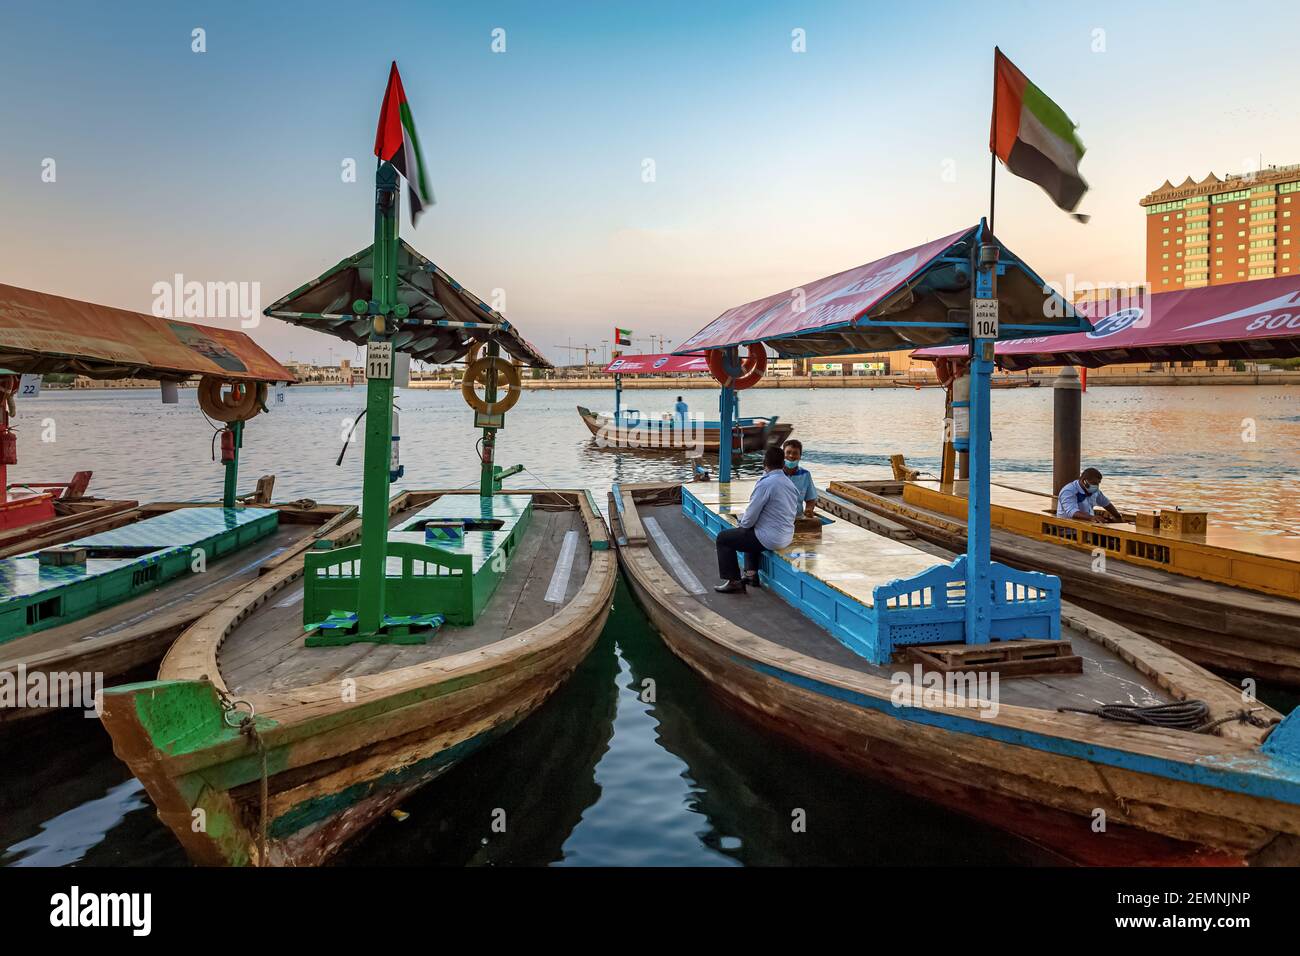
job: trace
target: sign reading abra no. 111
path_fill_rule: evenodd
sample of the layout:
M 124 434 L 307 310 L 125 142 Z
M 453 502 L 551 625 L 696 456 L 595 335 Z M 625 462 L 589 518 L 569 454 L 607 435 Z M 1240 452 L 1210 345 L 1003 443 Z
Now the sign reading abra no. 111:
M 393 374 L 393 346 L 391 342 L 371 342 L 367 344 L 366 363 L 366 379 L 383 380 L 391 379 Z

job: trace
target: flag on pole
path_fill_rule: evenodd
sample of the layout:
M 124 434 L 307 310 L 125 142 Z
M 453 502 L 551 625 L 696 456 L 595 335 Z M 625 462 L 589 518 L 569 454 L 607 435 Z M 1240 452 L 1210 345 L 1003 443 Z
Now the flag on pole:
M 380 115 L 374 152 L 381 161 L 390 162 L 407 181 L 410 200 L 411 221 L 413 225 L 426 206 L 435 204 L 435 199 L 428 183 L 427 171 L 411 114 L 395 61 L 393 61 Z
M 1076 124 L 999 50 L 995 47 L 995 77 L 990 149 L 1012 174 L 1036 183 L 1045 190 L 1059 208 L 1072 213 L 1089 187 L 1079 174 L 1078 165 L 1086 150 L 1075 132 Z M 1089 217 L 1075 214 L 1076 218 L 1085 223 Z
M 615 346 L 632 346 L 632 330 L 615 327 L 614 330 Z

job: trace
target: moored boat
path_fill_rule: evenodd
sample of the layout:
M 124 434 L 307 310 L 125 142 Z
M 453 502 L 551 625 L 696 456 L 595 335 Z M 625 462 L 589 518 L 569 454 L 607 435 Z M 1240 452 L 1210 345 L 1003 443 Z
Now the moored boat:
M 739 416 L 737 392 L 756 383 L 761 377 L 766 364 L 766 356 L 760 349 L 758 362 L 742 376 L 737 372 L 735 381 L 713 360 L 702 354 L 617 355 L 603 371 L 613 377 L 615 400 L 613 412 L 608 415 L 577 405 L 578 414 L 601 448 L 648 451 L 685 451 L 693 455 L 761 451 L 770 445 L 783 443 L 793 430 L 793 423 L 779 422 L 776 416 Z M 713 374 L 722 386 L 718 420 L 701 419 L 697 414 L 672 412 L 648 413 L 623 407 L 623 376 L 656 376 L 702 372 Z M 729 443 L 723 443 L 721 436 L 728 433 L 732 436 Z
M 1065 604 L 1060 614 L 1062 639 L 1082 662 L 1079 674 L 1040 671 L 1018 678 L 1010 660 L 987 665 L 990 694 L 951 693 L 979 675 L 979 657 L 963 654 L 965 673 L 951 679 L 903 647 L 895 661 L 877 666 L 854 651 L 827 626 L 847 619 L 852 608 L 883 607 L 895 579 L 933 563 L 938 555 L 841 520 L 765 559 L 762 590 L 719 596 L 706 586 L 715 573 L 711 535 L 691 514 L 721 528 L 743 509 L 750 483 L 733 483 L 724 499 L 721 485 L 621 485 L 607 508 L 621 566 L 639 603 L 670 649 L 703 677 L 724 700 L 771 731 L 899 789 L 1009 831 L 1073 863 L 1130 865 L 1183 864 L 1300 863 L 1300 743 L 1295 716 L 1279 727 L 1280 715 L 1260 702 L 1244 703 L 1240 692 L 1200 667 L 1092 612 Z M 1150 707 L 1200 700 L 1208 707 L 1203 722 L 1224 721 L 1211 733 L 1116 723 L 1091 713 L 1062 713 L 1062 706 L 1095 712 L 1101 703 Z
M 74 373 L 109 379 L 127 376 L 159 380 L 164 403 L 177 402 L 179 383 L 198 378 L 198 404 L 214 428 L 214 457 L 219 437 L 225 489 L 217 500 L 139 504 L 134 500 L 98 500 L 84 496 L 92 472 L 78 472 L 69 483 L 19 484 L 32 492 L 17 504 L 46 499 L 51 516 L 0 531 L 0 727 L 62 710 L 87 711 L 102 687 L 157 664 L 176 634 L 238 589 L 309 546 L 320 531 L 334 533 L 356 510 L 304 500 L 273 503 L 274 476 L 261 477 L 254 492 L 237 495 L 239 454 L 248 422 L 268 409 L 269 387 L 295 378 L 242 332 L 196 325 L 9 286 L 0 286 L 0 363 L 22 375 L 0 375 L 0 486 L 6 485 L 4 470 L 18 460 L 10 421 L 13 390 L 24 380 L 33 393 L 43 373 Z M 0 500 L 13 504 L 8 488 Z
M 569 676 L 594 643 L 609 612 L 618 567 L 591 495 L 580 491 L 502 491 L 502 480 L 522 469 L 495 465 L 496 434 L 521 393 L 517 364 L 549 368 L 549 363 L 498 313 L 399 238 L 399 171 L 385 160 L 377 171 L 374 243 L 273 304 L 265 314 L 367 345 L 365 432 L 361 524 L 355 545 L 326 539 L 240 591 L 181 635 L 163 662 L 157 680 L 106 690 L 102 718 L 118 755 L 131 768 L 192 860 L 204 864 L 306 865 L 322 863 L 412 792 L 531 714 Z M 462 389 L 481 431 L 479 489 L 408 491 L 390 499 L 390 485 L 403 475 L 394 394 L 403 355 L 434 362 L 468 361 Z M 396 110 L 397 71 L 394 63 L 386 103 Z
M 1002 827 L 1074 861 L 1093 863 L 1295 863 L 1300 861 L 1300 715 L 1283 716 L 1180 656 L 1111 621 L 1061 602 L 1060 579 L 994 561 L 990 548 L 990 387 L 996 341 L 1089 331 L 1090 324 L 980 222 L 979 226 L 730 310 L 685 341 L 684 348 L 719 350 L 735 368 L 740 346 L 767 345 L 786 358 L 968 342 L 969 386 L 954 401 L 954 449 L 970 455 L 966 547 L 960 556 L 904 539 L 897 524 L 879 519 L 882 534 L 843 519 L 795 534 L 791 545 L 762 554 L 758 590 L 735 581 L 722 594 L 704 586 L 713 576 L 712 538 L 736 523 L 751 494 L 748 482 L 615 486 L 609 512 L 620 561 L 640 602 L 670 648 L 731 703 L 767 726 L 854 768 L 881 776 L 901 789 Z M 815 306 L 791 316 L 787 305 L 796 292 Z

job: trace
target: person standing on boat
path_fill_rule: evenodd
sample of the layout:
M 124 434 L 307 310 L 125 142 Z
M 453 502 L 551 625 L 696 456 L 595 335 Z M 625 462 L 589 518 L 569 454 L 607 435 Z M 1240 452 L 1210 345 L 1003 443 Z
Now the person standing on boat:
M 721 531 L 716 540 L 719 574 L 725 581 L 713 589 L 719 593 L 743 593 L 747 584 L 760 587 L 757 571 L 762 552 L 769 550 L 777 550 L 790 544 L 794 535 L 794 522 L 799 510 L 799 492 L 784 470 L 784 453 L 780 447 L 774 445 L 767 448 L 764 457 L 765 472 L 754 487 L 748 506 L 739 520 L 739 526 Z M 742 577 L 737 552 L 746 553 L 746 574 Z
M 1103 477 L 1100 471 L 1094 468 L 1087 468 L 1081 474 L 1079 478 L 1065 485 L 1058 494 L 1057 516 L 1088 522 L 1105 523 L 1110 520 L 1122 523 L 1123 517 L 1101 491 L 1100 486 Z M 1106 508 L 1107 517 L 1095 515 L 1095 509 L 1099 506 Z
M 798 439 L 788 439 L 782 447 L 784 454 L 784 473 L 794 484 L 804 505 L 806 517 L 815 517 L 816 504 L 819 494 L 809 471 L 801 466 L 802 444 Z
M 679 394 L 674 407 L 677 427 L 681 432 L 686 429 L 688 414 L 688 405 L 684 402 L 683 397 Z

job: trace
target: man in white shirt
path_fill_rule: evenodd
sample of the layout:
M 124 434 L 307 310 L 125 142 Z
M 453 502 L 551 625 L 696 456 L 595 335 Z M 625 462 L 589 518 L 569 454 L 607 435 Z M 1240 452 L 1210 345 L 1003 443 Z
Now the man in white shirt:
M 757 571 L 762 553 L 767 550 L 777 550 L 790 544 L 794 535 L 794 522 L 800 508 L 800 495 L 794 484 L 784 472 L 784 453 L 779 446 L 769 446 L 764 455 L 765 473 L 755 486 L 747 508 L 739 520 L 739 527 L 723 530 L 717 535 L 716 544 L 720 576 L 725 580 L 713 590 L 719 593 L 744 593 L 746 585 L 760 586 Z M 742 577 L 737 552 L 746 553 L 746 574 Z
M 1123 521 L 1123 517 L 1101 491 L 1100 486 L 1103 477 L 1100 471 L 1094 468 L 1088 468 L 1083 471 L 1079 478 L 1063 486 L 1058 495 L 1057 516 L 1086 522 L 1105 523 L 1109 520 L 1119 522 Z M 1105 508 L 1107 513 L 1106 517 L 1095 515 L 1095 509 L 1099 506 Z

